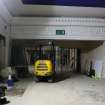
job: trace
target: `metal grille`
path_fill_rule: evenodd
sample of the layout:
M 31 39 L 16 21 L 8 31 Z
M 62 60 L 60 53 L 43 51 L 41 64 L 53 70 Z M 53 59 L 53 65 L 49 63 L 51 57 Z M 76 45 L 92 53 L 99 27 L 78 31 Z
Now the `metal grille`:
M 40 64 L 37 66 L 37 70 L 42 71 L 40 70 L 45 71 L 46 70 L 47 71 L 48 70 L 48 66 L 45 64 Z

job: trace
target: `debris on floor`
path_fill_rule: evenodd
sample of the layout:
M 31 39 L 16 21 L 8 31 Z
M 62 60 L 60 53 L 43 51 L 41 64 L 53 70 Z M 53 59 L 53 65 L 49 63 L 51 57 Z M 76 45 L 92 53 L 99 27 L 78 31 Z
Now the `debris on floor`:
M 0 105 L 2 105 L 10 103 L 10 100 L 9 102 L 5 96 L 5 92 L 7 88 L 4 86 L 0 86 Z
M 105 79 L 94 81 L 93 79 L 83 75 L 71 75 L 70 78 L 67 78 L 58 82 L 49 84 L 50 83 L 45 82 L 35 83 L 35 82 L 31 80 L 30 83 L 28 83 L 26 90 L 23 95 L 19 98 L 18 98 L 14 96 L 13 99 L 9 105 L 43 105 L 59 105 L 57 104 L 64 105 L 105 105 Z M 23 84 L 23 86 L 24 88 L 24 84 L 18 83 L 21 84 L 21 88 Z
M 13 88 L 12 89 L 7 91 L 6 94 L 8 96 L 18 96 L 16 95 L 21 96 L 24 94 L 25 90 L 26 89 L 18 88 L 15 87 Z

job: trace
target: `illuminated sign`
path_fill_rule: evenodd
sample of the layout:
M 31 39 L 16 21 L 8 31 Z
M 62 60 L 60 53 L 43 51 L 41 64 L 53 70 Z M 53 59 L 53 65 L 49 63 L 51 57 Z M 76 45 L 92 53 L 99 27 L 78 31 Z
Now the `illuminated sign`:
M 56 35 L 65 35 L 65 30 L 56 30 Z

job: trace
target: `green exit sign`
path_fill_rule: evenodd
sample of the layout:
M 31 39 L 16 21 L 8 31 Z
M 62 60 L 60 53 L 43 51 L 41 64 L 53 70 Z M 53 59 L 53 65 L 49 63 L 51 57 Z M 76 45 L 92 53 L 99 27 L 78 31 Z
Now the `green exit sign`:
M 65 35 L 65 30 L 56 30 L 56 35 Z

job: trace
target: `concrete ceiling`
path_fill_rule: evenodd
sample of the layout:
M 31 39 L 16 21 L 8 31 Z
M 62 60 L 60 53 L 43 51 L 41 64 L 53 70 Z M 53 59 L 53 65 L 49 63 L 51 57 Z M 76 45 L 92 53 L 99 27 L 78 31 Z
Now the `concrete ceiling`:
M 100 17 L 104 18 L 105 16 L 105 8 L 93 7 L 83 7 L 67 6 L 54 6 L 48 5 L 50 6 L 46 5 L 24 5 L 21 0 L 3 0 L 3 1 L 10 13 L 14 16 L 26 16 L 30 17 L 39 16 L 57 16 L 62 17 L 60 16 L 65 17 L 95 17 L 99 18 Z
M 76 41 L 62 40 L 53 40 L 55 46 L 57 46 L 69 48 L 77 48 L 81 49 L 82 52 L 87 52 L 98 47 L 103 44 L 103 41 Z M 15 46 L 28 47 L 32 47 L 32 48 L 36 46 L 39 46 L 41 43 L 42 41 L 44 44 L 49 42 L 49 40 L 21 40 L 23 39 L 19 40 L 15 39 L 17 40 L 12 40 L 12 45 Z

